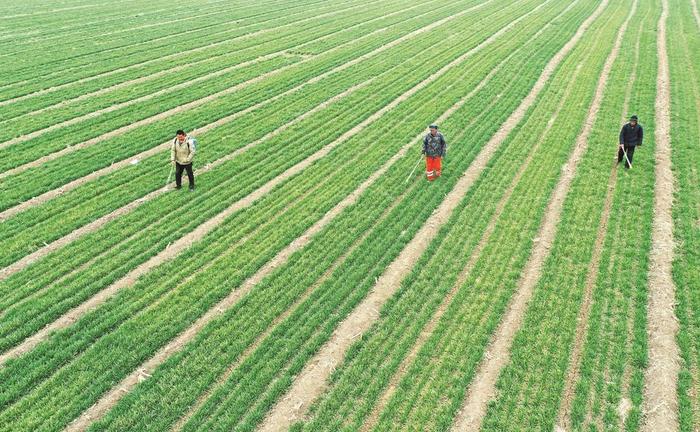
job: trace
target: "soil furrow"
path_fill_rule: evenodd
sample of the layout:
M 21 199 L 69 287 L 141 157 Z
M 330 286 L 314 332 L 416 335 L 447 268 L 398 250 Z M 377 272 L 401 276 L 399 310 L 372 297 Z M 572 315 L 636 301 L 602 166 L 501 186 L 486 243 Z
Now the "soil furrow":
M 667 48 L 666 25 L 669 9 L 668 0 L 662 0 L 662 11 L 658 26 L 657 42 L 658 62 L 657 89 L 655 105 L 655 141 L 656 145 L 655 164 L 654 210 L 649 275 L 648 321 L 649 361 L 645 375 L 642 430 L 650 432 L 669 431 L 679 430 L 677 383 L 680 366 L 680 357 L 676 337 L 678 333 L 679 325 L 674 309 L 676 304 L 675 287 L 671 274 L 674 251 L 672 207 L 674 191 L 674 181 L 671 158 L 670 77 Z

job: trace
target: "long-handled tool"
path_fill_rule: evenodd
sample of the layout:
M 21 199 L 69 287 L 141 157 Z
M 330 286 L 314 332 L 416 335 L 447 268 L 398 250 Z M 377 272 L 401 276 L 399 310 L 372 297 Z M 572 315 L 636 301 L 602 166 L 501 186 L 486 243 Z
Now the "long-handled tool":
M 632 164 L 629 159 L 627 154 L 624 148 L 624 145 L 620 145 L 620 147 L 622 150 L 625 157 L 627 163 L 630 169 L 632 168 Z
M 166 186 L 170 183 L 174 168 L 174 164 L 171 163 L 171 167 L 169 173 L 169 174 L 164 187 L 168 187 Z
M 417 161 L 413 168 L 413 169 L 408 177 L 405 182 L 406 183 L 411 179 L 420 162 L 422 159 L 422 154 L 421 156 Z

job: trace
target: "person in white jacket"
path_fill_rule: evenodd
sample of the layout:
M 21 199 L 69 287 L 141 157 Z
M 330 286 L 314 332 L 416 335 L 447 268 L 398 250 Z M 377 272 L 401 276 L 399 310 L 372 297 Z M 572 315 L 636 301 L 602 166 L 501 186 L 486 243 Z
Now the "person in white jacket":
M 182 130 L 178 130 L 171 146 L 171 161 L 175 166 L 176 189 L 181 189 L 182 176 L 183 171 L 187 171 L 190 191 L 194 190 L 195 186 L 192 164 L 196 151 L 196 139 L 188 135 Z

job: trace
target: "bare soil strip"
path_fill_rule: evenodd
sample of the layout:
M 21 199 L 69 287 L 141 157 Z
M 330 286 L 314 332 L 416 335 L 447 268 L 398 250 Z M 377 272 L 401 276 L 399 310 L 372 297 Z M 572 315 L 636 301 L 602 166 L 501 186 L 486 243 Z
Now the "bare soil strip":
M 80 84 L 129 70 L 141 67 L 148 64 L 167 59 L 173 59 L 180 58 L 185 55 L 202 51 L 206 51 L 210 49 L 230 42 L 234 40 L 247 39 L 258 36 L 264 33 L 278 31 L 280 28 L 292 25 L 297 25 L 301 23 L 322 17 L 331 16 L 347 10 L 347 8 L 320 15 L 314 16 L 280 26 L 271 28 L 263 29 L 233 38 L 217 42 L 196 48 L 152 59 L 126 66 L 74 81 L 58 85 L 20 96 L 11 99 L 0 101 L 0 107 L 5 105 L 59 90 L 73 85 Z M 14 86 L 22 83 L 13 83 Z M 181 68 L 187 67 L 187 65 L 183 65 Z M 142 81 L 144 77 L 137 79 Z M 136 82 L 132 79 L 131 84 Z
M 486 413 L 487 403 L 495 394 L 495 384 L 501 370 L 510 359 L 509 351 L 514 337 L 522 322 L 529 301 L 533 293 L 535 286 L 541 275 L 543 265 L 551 249 L 557 229 L 566 196 L 574 178 L 578 164 L 588 148 L 588 139 L 601 104 L 606 84 L 612 67 L 621 47 L 622 39 L 635 8 L 632 8 L 625 22 L 618 32 L 614 47 L 607 58 L 597 85 L 596 92 L 590 107 L 584 127 L 578 138 L 573 152 L 563 171 L 545 212 L 542 225 L 538 234 L 539 241 L 535 245 L 524 270 L 515 295 L 487 350 L 489 354 L 481 364 L 468 392 L 465 403 L 456 420 L 455 430 L 478 430 Z
M 649 275 L 648 321 L 649 355 L 649 363 L 645 375 L 642 432 L 677 431 L 679 426 L 678 411 L 677 382 L 680 367 L 680 357 L 676 337 L 680 325 L 674 311 L 676 302 L 674 285 L 671 272 L 674 250 L 672 209 L 674 190 L 674 182 L 671 159 L 670 76 L 667 49 L 666 26 L 669 11 L 668 0 L 662 0 L 662 12 L 658 26 L 657 42 L 658 60 L 657 90 L 655 106 L 656 127 L 655 131 L 656 153 L 654 201 L 654 216 L 653 220 Z
M 301 418 L 311 404 L 326 388 L 327 380 L 335 366 L 341 362 L 355 337 L 365 332 L 378 318 L 378 312 L 386 301 L 393 295 L 398 288 L 401 280 L 407 275 L 438 232 L 439 228 L 447 221 L 463 197 L 480 175 L 498 148 L 524 117 L 527 111 L 531 107 L 558 65 L 578 41 L 593 20 L 599 16 L 607 4 L 606 0 L 596 10 L 582 25 L 569 42 L 550 60 L 530 92 L 489 141 L 441 204 L 434 212 L 430 222 L 425 224 L 378 280 L 368 297 L 341 323 L 329 340 L 298 376 L 292 387 L 270 412 L 261 429 L 267 431 L 287 430 L 296 419 Z
M 700 27 L 700 14 L 698 10 L 697 0 L 691 0 L 692 7 L 693 11 L 693 13 L 697 26 Z
M 304 170 L 318 160 L 324 157 L 341 144 L 361 132 L 369 125 L 422 89 L 439 78 L 452 68 L 460 63 L 489 44 L 501 33 L 510 28 L 506 26 L 480 44 L 449 63 L 419 83 L 323 148 L 290 168 L 278 176 L 218 214 L 172 244 L 167 248 L 130 272 L 125 276 L 80 305 L 72 309 L 58 319 L 27 339 L 22 343 L 0 356 L 0 364 L 4 363 L 7 359 L 16 357 L 25 353 L 32 349 L 39 343 L 48 337 L 51 332 L 66 327 L 74 322 L 87 312 L 101 305 L 122 288 L 133 285 L 136 279 L 162 263 L 175 257 L 195 242 L 200 240 L 223 222 L 232 214 L 251 205 L 278 185 Z M 460 14 L 469 12 L 465 9 Z M 487 3 L 482 3 L 479 7 Z
M 481 4 L 435 22 L 412 32 L 381 46 L 376 49 L 313 78 L 297 86 L 260 103 L 192 131 L 193 134 L 199 134 L 209 131 L 264 105 L 298 90 L 304 86 L 318 82 L 328 76 L 346 69 L 384 51 L 400 44 L 416 36 L 429 31 L 454 19 L 480 8 L 494 0 L 489 0 Z M 0 213 L 0 222 L 30 207 L 41 204 L 61 194 L 71 190 L 85 183 L 113 172 L 127 165 L 136 159 L 140 160 L 166 150 L 170 147 L 170 140 L 155 147 L 96 171 L 86 176 L 82 177 L 53 190 L 4 211 Z M 120 134 L 120 129 L 81 144 L 107 139 Z M 354 42 L 352 41 L 332 49 L 337 49 Z M 239 86 L 252 84 L 248 82 L 239 84 Z M 267 74 L 271 74 L 281 71 L 278 69 Z M 0 178 L 4 177 L 8 173 L 1 173 Z M 253 79 L 258 80 L 263 76 Z M 226 92 L 232 92 L 229 88 Z M 380 29 L 375 32 L 384 31 Z

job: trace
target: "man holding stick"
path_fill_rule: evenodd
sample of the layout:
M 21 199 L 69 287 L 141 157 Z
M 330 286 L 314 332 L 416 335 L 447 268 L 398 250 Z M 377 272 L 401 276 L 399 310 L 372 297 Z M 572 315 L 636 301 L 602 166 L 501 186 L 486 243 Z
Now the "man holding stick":
M 641 146 L 643 139 L 643 130 L 642 126 L 638 124 L 638 117 L 634 115 L 630 117 L 630 121 L 623 126 L 620 132 L 619 139 L 619 145 L 617 162 L 618 164 L 625 158 L 625 168 L 631 168 L 634 151 L 636 146 Z

